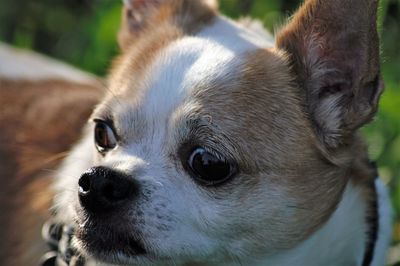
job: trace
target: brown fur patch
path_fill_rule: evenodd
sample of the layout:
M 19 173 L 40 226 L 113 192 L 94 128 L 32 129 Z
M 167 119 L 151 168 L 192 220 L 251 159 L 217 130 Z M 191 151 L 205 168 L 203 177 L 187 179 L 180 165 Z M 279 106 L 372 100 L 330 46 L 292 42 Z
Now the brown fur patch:
M 0 265 L 35 265 L 44 251 L 44 244 L 40 237 L 40 229 L 44 220 L 48 217 L 52 194 L 49 188 L 52 178 L 55 174 L 54 170 L 67 151 L 80 134 L 81 128 L 92 110 L 94 105 L 102 94 L 96 84 L 88 85 L 57 80 L 50 80 L 33 82 L 29 81 L 14 81 L 0 80 L 0 104 L 2 108 L 0 114 L 0 123 L 2 127 L 0 137 L 0 213 L 0 234 L 3 239 L 0 244 Z
M 175 26 L 170 24 L 162 24 L 152 31 L 150 31 L 142 37 L 123 54 L 114 61 L 109 81 L 110 87 L 112 94 L 119 94 L 127 90 L 127 89 L 132 92 L 137 92 L 135 88 L 139 86 L 145 72 L 158 53 L 169 44 L 183 36 L 183 34 L 181 30 Z

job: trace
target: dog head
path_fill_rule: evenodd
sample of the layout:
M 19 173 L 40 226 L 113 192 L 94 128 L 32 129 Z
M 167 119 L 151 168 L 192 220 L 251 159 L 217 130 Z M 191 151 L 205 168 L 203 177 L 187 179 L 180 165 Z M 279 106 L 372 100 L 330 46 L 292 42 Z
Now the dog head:
M 348 1 L 307 1 L 277 36 L 275 44 L 268 41 L 262 32 L 247 28 L 218 14 L 214 1 L 154 0 L 126 0 L 123 12 L 123 23 L 119 36 L 122 54 L 115 62 L 109 80 L 109 92 L 95 110 L 83 140 L 71 154 L 61 171 L 57 202 L 62 219 L 77 223 L 76 244 L 83 253 L 105 262 L 127 264 L 153 264 L 217 263 L 263 257 L 293 247 L 312 234 L 329 218 L 339 201 L 348 179 L 348 173 L 356 157 L 364 152 L 356 133 L 358 128 L 369 121 L 375 112 L 382 85 L 379 70 L 379 55 L 376 22 L 377 1 L 352 0 Z

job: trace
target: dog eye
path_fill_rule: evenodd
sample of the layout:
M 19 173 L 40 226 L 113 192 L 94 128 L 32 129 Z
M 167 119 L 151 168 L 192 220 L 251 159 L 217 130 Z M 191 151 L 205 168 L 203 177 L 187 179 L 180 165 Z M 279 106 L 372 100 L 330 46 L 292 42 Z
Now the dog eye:
M 116 137 L 113 130 L 106 122 L 98 120 L 95 120 L 96 125 L 95 123 L 94 133 L 95 143 L 97 150 L 101 153 L 107 152 L 108 151 L 116 147 L 117 143 Z
M 233 164 L 222 158 L 219 158 L 207 151 L 203 148 L 195 148 L 189 157 L 187 164 L 188 164 L 189 172 L 191 172 L 192 176 L 205 185 L 214 185 L 222 182 L 228 179 L 234 175 L 237 167 Z

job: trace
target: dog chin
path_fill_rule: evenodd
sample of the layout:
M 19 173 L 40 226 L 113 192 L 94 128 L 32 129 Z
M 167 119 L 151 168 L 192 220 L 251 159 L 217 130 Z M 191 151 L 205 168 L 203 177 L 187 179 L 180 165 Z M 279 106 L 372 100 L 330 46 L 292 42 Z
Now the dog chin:
M 149 243 L 144 244 L 142 240 L 126 233 L 122 233 L 123 229 L 119 232 L 102 226 L 84 225 L 75 230 L 75 234 L 73 240 L 73 245 L 78 251 L 78 253 L 84 255 L 85 257 L 100 263 L 99 265 L 111 265 L 133 265 L 137 266 L 146 265 L 156 266 L 160 265 L 167 266 L 189 264 L 195 262 L 207 260 L 207 258 L 202 257 L 197 260 L 192 257 L 182 256 L 171 257 L 160 254 L 152 247 L 147 244 Z
M 139 247 L 135 240 L 131 240 L 127 239 L 117 245 L 114 241 L 109 241 L 109 245 L 104 245 L 104 242 L 95 244 L 96 238 L 89 239 L 87 238 L 83 239 L 77 236 L 75 239 L 74 244 L 77 248 L 79 252 L 87 257 L 103 263 L 117 265 L 149 265 L 154 259 L 141 247 Z M 119 248 L 118 245 L 122 245 Z
M 75 239 L 74 244 L 78 249 L 79 252 L 106 263 L 117 264 L 130 264 L 135 260 L 135 265 L 140 261 L 147 260 L 150 256 L 139 237 L 128 234 L 126 230 L 113 226 L 107 225 L 95 220 L 88 219 L 85 223 L 80 223 L 75 232 Z
M 160 265 L 175 265 L 175 261 L 173 261 L 167 258 L 159 258 L 150 253 L 143 249 L 143 247 L 138 247 L 135 239 L 128 240 L 124 243 L 120 241 L 119 245 L 126 245 L 119 247 L 115 246 L 115 242 L 109 241 L 108 245 L 98 245 L 89 244 L 88 239 L 82 239 L 77 235 L 74 240 L 74 245 L 78 250 L 82 254 L 91 260 L 96 261 L 96 265 L 100 263 L 99 265 L 110 265 L 108 264 L 117 265 L 134 265 L 138 266 L 145 265 L 151 265 L 155 266 Z M 93 237 L 93 239 L 89 241 L 96 241 Z

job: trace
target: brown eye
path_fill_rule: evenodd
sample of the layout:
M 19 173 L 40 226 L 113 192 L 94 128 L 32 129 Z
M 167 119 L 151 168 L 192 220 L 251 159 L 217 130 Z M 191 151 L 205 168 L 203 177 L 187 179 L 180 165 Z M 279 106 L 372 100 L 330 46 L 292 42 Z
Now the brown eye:
M 237 168 L 235 164 L 229 162 L 223 158 L 219 158 L 211 153 L 207 151 L 203 148 L 200 147 L 193 150 L 187 161 L 188 167 L 191 173 L 197 180 L 206 185 L 214 185 L 222 182 L 228 179 L 233 176 L 236 172 Z
M 95 140 L 95 144 L 97 149 L 100 153 L 104 153 L 110 150 L 115 148 L 117 144 L 117 141 L 113 130 L 112 129 L 106 122 L 98 120 L 95 120 L 94 136 Z

